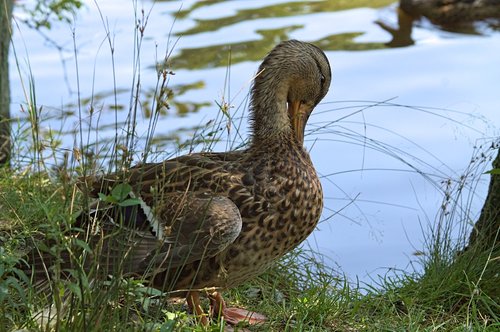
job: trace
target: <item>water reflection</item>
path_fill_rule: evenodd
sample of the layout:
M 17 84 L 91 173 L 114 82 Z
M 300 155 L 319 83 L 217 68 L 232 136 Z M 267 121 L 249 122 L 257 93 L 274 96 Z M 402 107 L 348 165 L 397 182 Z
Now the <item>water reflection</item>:
M 375 23 L 379 25 L 383 29 L 391 34 L 392 40 L 385 44 L 390 47 L 403 47 L 412 45 L 416 42 L 412 38 L 412 30 L 415 18 L 399 8 L 397 9 L 398 21 L 398 27 L 395 28 L 382 21 L 376 21 Z
M 290 39 L 290 33 L 303 27 L 296 25 L 278 29 L 260 30 L 256 30 L 263 38 L 259 40 L 220 45 L 216 45 L 197 48 L 185 48 L 181 50 L 179 54 L 170 59 L 171 66 L 180 69 L 197 69 L 230 66 L 245 61 L 258 61 L 274 46 L 281 41 Z M 325 51 L 342 50 L 357 51 L 379 49 L 385 47 L 383 43 L 375 43 L 369 42 L 365 43 L 355 42 L 354 39 L 364 33 L 354 33 L 335 34 L 319 40 L 308 41 L 319 46 Z
M 260 38 L 233 43 L 229 43 L 222 41 L 215 41 L 209 46 L 194 48 L 183 48 L 179 54 L 171 58 L 169 65 L 179 69 L 194 69 L 220 67 L 247 61 L 258 61 L 274 46 L 281 41 L 290 39 L 291 33 L 304 27 L 302 25 L 289 25 L 273 29 L 257 29 L 253 32 L 258 34 Z M 322 1 L 314 2 L 308 1 L 288 2 L 256 8 L 237 10 L 235 14 L 225 17 L 213 19 L 195 19 L 195 26 L 176 33 L 177 36 L 186 36 L 215 31 L 242 22 L 246 22 L 259 19 L 287 17 L 317 13 L 326 13 L 362 7 L 380 8 L 394 2 L 389 0 L 380 1 Z M 382 43 L 362 42 L 353 41 L 363 32 L 352 32 L 348 33 L 334 34 L 319 40 L 311 38 L 307 41 L 321 46 L 324 50 L 362 50 L 377 49 L 385 47 Z M 215 2 L 198 1 L 191 8 L 174 13 L 177 18 L 186 18 L 196 9 L 206 6 L 212 6 Z
M 146 119 L 150 118 L 154 112 L 159 112 L 160 116 L 174 115 L 177 116 L 185 116 L 190 113 L 196 113 L 204 107 L 208 107 L 212 104 L 207 101 L 196 102 L 186 101 L 180 101 L 179 98 L 193 90 L 200 90 L 205 88 L 205 82 L 201 80 L 190 83 L 169 85 L 157 93 L 155 87 L 148 87 L 140 91 L 141 108 L 143 115 Z M 97 92 L 92 95 L 80 99 L 80 107 L 89 109 L 89 113 L 96 111 L 91 109 L 98 107 L 100 112 L 123 111 L 128 111 L 130 106 L 126 98 L 130 93 L 130 89 L 120 88 Z M 54 116 L 47 118 L 43 120 L 63 120 L 69 116 L 75 115 L 78 105 L 74 103 L 69 103 L 64 106 L 63 111 L 57 112 L 52 112 Z M 153 102 L 157 105 L 153 111 Z M 115 100 L 110 103 L 109 100 Z
M 389 5 L 395 1 L 391 0 L 377 0 L 373 1 L 361 0 L 353 0 L 349 1 L 296 1 L 285 2 L 257 8 L 236 10 L 236 14 L 226 17 L 211 19 L 196 19 L 196 25 L 192 28 L 183 31 L 176 34 L 185 36 L 189 35 L 218 30 L 224 27 L 232 25 L 241 22 L 266 18 L 274 18 L 303 15 L 317 13 L 333 12 L 363 7 L 372 8 L 378 8 Z M 207 6 L 211 6 L 217 3 L 229 2 L 227 1 L 197 1 L 189 9 L 178 11 L 176 15 L 179 18 L 184 18 L 190 15 L 196 9 Z
M 141 100 L 143 100 L 142 109 L 146 118 L 150 118 L 153 113 L 152 105 L 153 101 L 161 107 L 156 107 L 156 111 L 160 112 L 160 115 L 164 116 L 173 113 L 178 116 L 185 116 L 190 113 L 197 113 L 200 109 L 211 105 L 211 103 L 207 101 L 203 102 L 191 101 L 179 101 L 179 97 L 180 97 L 193 90 L 205 89 L 205 81 L 199 80 L 192 83 L 182 84 L 176 84 L 165 87 L 158 93 L 155 88 L 151 88 L 142 94 Z
M 433 24 L 438 25 L 445 30 L 449 31 L 473 34 L 480 33 L 480 28 L 476 23 L 481 21 L 491 28 L 498 29 L 500 21 L 500 0 L 459 0 L 453 1 L 431 0 L 422 1 L 420 0 L 400 0 L 400 9 L 415 19 L 425 17 L 430 20 Z
M 431 22 L 446 31 L 480 35 L 485 33 L 487 29 L 500 30 L 500 0 L 480 1 L 464 1 L 446 2 L 434 0 L 425 1 L 407 0 L 401 0 L 397 12 L 397 27 L 393 27 L 382 21 L 374 22 L 391 34 L 392 40 L 385 44 L 390 47 L 402 47 L 415 44 L 412 38 L 412 30 L 414 25 L 419 23 L 423 16 Z

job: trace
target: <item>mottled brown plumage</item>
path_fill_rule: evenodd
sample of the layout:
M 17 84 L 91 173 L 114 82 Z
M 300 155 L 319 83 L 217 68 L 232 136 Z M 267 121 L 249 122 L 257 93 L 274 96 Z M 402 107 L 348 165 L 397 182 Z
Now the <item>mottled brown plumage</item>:
M 455 25 L 467 25 L 474 21 L 490 19 L 500 18 L 500 0 L 400 0 L 400 8 L 405 12 L 414 17 L 424 16 L 430 19 L 433 23 L 451 27 Z
M 112 174 L 94 182 L 91 194 L 107 193 L 119 183 L 128 182 L 133 188 L 130 197 L 141 198 L 141 205 L 121 207 L 100 202 L 93 206 L 90 218 L 80 218 L 81 225 L 89 225 L 91 242 L 101 250 L 94 258 L 107 275 L 118 266 L 123 273 L 149 276 L 152 285 L 166 291 L 192 292 L 206 288 L 226 289 L 237 285 L 263 272 L 269 265 L 299 244 L 314 230 L 324 205 L 321 185 L 309 156 L 303 147 L 304 126 L 313 109 L 327 93 L 331 77 L 330 68 L 327 58 L 319 48 L 307 43 L 291 40 L 279 44 L 265 58 L 254 81 L 251 103 L 252 140 L 247 150 L 222 153 L 200 153 L 188 155 L 155 164 L 142 164 L 128 170 L 125 175 Z

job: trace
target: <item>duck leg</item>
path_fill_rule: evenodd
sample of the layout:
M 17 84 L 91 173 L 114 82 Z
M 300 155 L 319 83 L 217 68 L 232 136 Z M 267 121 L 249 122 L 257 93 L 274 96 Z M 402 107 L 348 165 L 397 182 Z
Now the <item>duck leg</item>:
M 255 312 L 240 308 L 232 307 L 227 307 L 223 298 L 220 292 L 215 292 L 209 295 L 211 303 L 211 308 L 213 317 L 218 317 L 223 316 L 228 323 L 232 325 L 236 325 L 241 322 L 245 322 L 251 325 L 254 325 L 262 323 L 266 321 L 266 317 L 263 315 Z
M 209 322 L 207 317 L 203 311 L 201 305 L 198 291 L 191 291 L 187 294 L 186 298 L 188 306 L 191 312 L 195 314 L 200 323 L 204 326 L 208 326 Z

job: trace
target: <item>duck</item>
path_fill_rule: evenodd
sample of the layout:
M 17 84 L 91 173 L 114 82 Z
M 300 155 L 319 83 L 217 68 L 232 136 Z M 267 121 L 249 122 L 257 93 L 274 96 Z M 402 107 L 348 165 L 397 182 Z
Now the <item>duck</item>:
M 93 200 L 86 213 L 78 216 L 75 227 L 83 230 L 83 235 L 92 250 L 86 256 L 85 269 L 97 269 L 96 275 L 141 276 L 151 286 L 175 296 L 185 297 L 189 308 L 204 325 L 209 325 L 209 318 L 200 305 L 200 295 L 207 293 L 215 313 L 231 324 L 246 320 L 249 324 L 264 322 L 265 316 L 240 308 L 231 308 L 226 305 L 222 296 L 223 291 L 237 286 L 261 274 L 277 260 L 303 242 L 315 228 L 321 216 L 323 205 L 322 186 L 309 155 L 304 146 L 305 126 L 312 112 L 328 92 L 331 80 L 331 68 L 328 58 L 320 48 L 310 43 L 289 39 L 278 44 L 264 58 L 253 81 L 249 111 L 251 134 L 250 142 L 245 149 L 225 152 L 192 153 L 157 163 L 142 163 L 120 172 L 86 178 L 81 190 Z M 51 262 L 38 250 L 32 255 L 31 264 L 34 277 L 48 277 L 46 266 Z M 124 198 L 121 203 L 104 199 L 119 191 Z
M 400 0 L 399 8 L 413 17 L 425 16 L 435 24 L 446 26 L 453 26 L 467 24 L 474 21 L 495 18 L 500 18 L 500 0 Z
M 476 24 L 476 22 L 482 22 L 491 28 L 498 29 L 500 16 L 500 0 L 400 0 L 397 10 L 397 18 L 398 26 L 394 27 L 380 19 L 374 22 L 390 34 L 393 39 L 384 45 L 391 47 L 403 47 L 416 44 L 412 37 L 413 24 L 422 17 L 426 17 L 429 21 L 445 30 L 456 32 L 472 34 L 483 34 Z

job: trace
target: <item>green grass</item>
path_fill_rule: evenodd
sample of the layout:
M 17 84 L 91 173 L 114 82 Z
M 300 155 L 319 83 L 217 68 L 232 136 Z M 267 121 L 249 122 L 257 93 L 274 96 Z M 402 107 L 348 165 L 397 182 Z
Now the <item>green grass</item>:
M 442 246 L 430 239 L 430 251 L 424 261 L 424 273 L 381 279 L 377 286 L 356 285 L 348 284 L 341 275 L 322 264 L 321 256 L 312 252 L 298 249 L 283 258 L 268 273 L 224 294 L 230 305 L 240 306 L 265 314 L 269 319 L 266 325 L 248 328 L 257 331 L 493 331 L 500 328 L 499 252 L 477 252 L 470 249 L 459 255 L 454 251 L 445 252 L 435 249 Z M 66 235 L 72 223 L 81 200 L 73 186 L 43 173 L 19 173 L 3 168 L 0 172 L 0 211 L 2 250 L 0 257 L 0 325 L 7 331 L 25 328 L 30 330 L 91 331 L 117 330 L 124 331 L 202 331 L 207 329 L 198 325 L 195 318 L 186 313 L 185 305 L 170 302 L 167 295 L 147 287 L 141 279 L 116 278 L 97 284 L 75 269 L 73 279 L 53 278 L 52 300 L 37 291 L 19 268 L 23 252 L 42 236 L 53 240 L 53 251 L 75 246 Z M 51 327 L 40 326 L 34 317 L 51 302 L 55 302 L 59 315 L 55 317 Z M 215 320 L 209 331 L 221 331 L 224 325 Z M 208 300 L 203 302 L 208 310 Z

